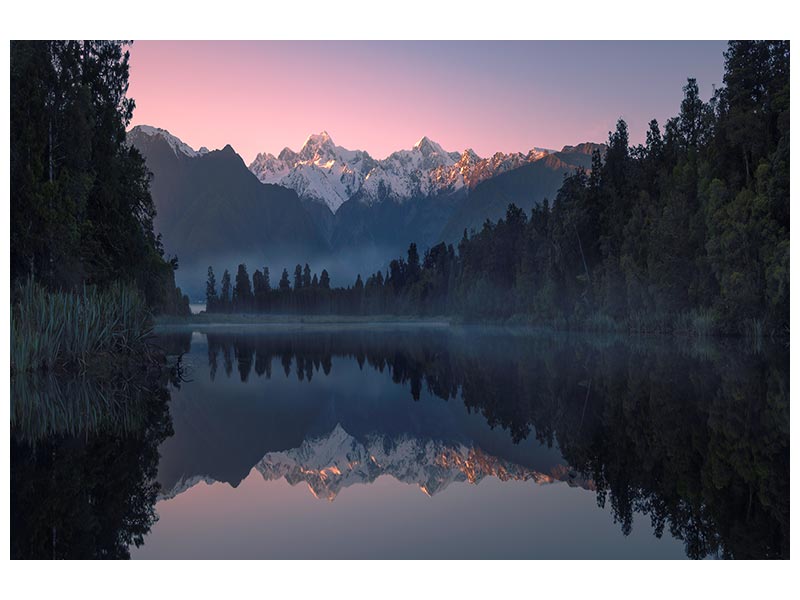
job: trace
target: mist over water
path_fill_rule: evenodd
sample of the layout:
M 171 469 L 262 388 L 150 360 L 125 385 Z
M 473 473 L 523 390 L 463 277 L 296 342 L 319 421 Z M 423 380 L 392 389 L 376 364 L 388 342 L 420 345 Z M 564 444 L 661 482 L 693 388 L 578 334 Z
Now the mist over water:
M 179 256 L 179 269 L 175 272 L 176 283 L 194 304 L 205 300 L 207 273 L 209 265 L 213 268 L 218 286 L 226 268 L 234 278 L 239 264 L 246 264 L 250 277 L 255 269 L 269 268 L 271 286 L 276 288 L 285 267 L 292 281 L 295 266 L 309 264 L 313 273 L 320 274 L 323 269 L 328 271 L 332 287 L 351 287 L 359 274 L 365 279 L 380 269 L 385 273 L 391 260 L 403 254 L 403 249 L 366 245 L 353 250 L 343 249 L 333 252 L 299 256 L 295 254 L 279 255 L 275 254 L 225 255 L 217 255 L 184 262 Z

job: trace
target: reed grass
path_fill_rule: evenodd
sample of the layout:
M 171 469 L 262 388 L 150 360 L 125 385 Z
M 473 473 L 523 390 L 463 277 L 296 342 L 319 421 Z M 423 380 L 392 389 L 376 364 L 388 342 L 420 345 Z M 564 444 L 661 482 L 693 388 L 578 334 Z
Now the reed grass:
M 11 312 L 11 374 L 20 373 L 63 371 L 85 372 L 94 364 L 122 359 L 151 360 L 149 340 L 152 334 L 152 317 L 143 299 L 135 288 L 119 283 L 101 291 L 88 285 L 76 292 L 49 292 L 30 278 L 15 290 L 15 300 Z
M 32 443 L 52 435 L 86 435 L 103 431 L 121 435 L 141 430 L 147 419 L 147 399 L 157 393 L 141 387 L 141 382 L 107 381 L 80 375 L 68 375 L 20 373 L 11 380 L 11 428 L 17 438 Z

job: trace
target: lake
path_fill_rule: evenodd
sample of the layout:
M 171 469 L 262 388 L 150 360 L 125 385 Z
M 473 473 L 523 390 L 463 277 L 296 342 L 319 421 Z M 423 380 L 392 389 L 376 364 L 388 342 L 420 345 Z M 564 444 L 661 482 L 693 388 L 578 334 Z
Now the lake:
M 533 331 L 429 324 L 343 325 L 202 326 L 159 330 L 157 343 L 182 360 L 183 376 L 153 385 L 116 385 L 87 381 L 14 381 L 12 390 L 11 557 L 268 558 L 789 558 L 789 349 L 765 344 L 537 333 Z

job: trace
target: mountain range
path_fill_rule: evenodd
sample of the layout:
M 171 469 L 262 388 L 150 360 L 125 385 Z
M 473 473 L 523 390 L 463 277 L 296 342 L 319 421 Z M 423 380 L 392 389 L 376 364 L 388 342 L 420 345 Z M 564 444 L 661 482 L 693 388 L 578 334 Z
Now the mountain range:
M 432 496 L 444 490 L 452 483 L 466 482 L 474 485 L 487 477 L 495 477 L 502 481 L 529 481 L 541 485 L 559 482 L 594 490 L 594 482 L 582 477 L 563 463 L 552 464 L 547 473 L 488 453 L 478 446 L 409 437 L 393 438 L 374 434 L 364 441 L 357 440 L 338 423 L 332 431 L 318 437 L 304 440 L 299 447 L 277 452 L 268 452 L 254 467 L 266 481 L 284 479 L 293 486 L 303 482 L 313 496 L 333 502 L 341 490 L 352 485 L 372 484 L 379 476 L 388 475 L 401 482 L 418 486 L 423 493 Z M 217 481 L 213 476 L 202 474 L 182 476 L 161 491 L 160 500 L 173 498 L 201 482 L 211 484 Z
M 275 183 L 295 190 L 300 197 L 324 203 L 334 213 L 346 202 L 354 197 L 368 205 L 389 199 L 400 203 L 416 197 L 428 197 L 473 188 L 482 181 L 507 170 L 535 161 L 547 155 L 551 151 L 535 148 L 526 154 L 519 153 L 511 154 L 496 153 L 492 158 L 482 159 L 470 148 L 461 153 L 445 151 L 439 144 L 426 137 L 421 138 L 410 150 L 399 150 L 381 160 L 374 159 L 365 151 L 354 151 L 335 145 L 328 133 L 324 132 L 309 136 L 299 153 L 285 147 L 276 159 L 272 154 L 260 153 L 250 165 L 250 170 L 264 183 Z
M 327 131 L 310 136 L 298 152 L 285 148 L 276 156 L 260 152 L 248 167 L 229 145 L 221 150 L 194 149 L 164 129 L 141 125 L 128 132 L 129 143 L 141 151 L 153 176 L 151 188 L 157 211 L 155 227 L 162 236 L 166 252 L 179 256 L 178 284 L 195 298 L 201 296 L 207 265 L 228 269 L 243 261 L 254 267 L 269 265 L 277 277 L 279 269 L 306 262 L 328 269 L 336 285 L 348 285 L 358 273 L 366 274 L 385 267 L 390 259 L 403 254 L 412 241 L 422 250 L 440 241 L 457 242 L 466 230 L 478 229 L 487 218 L 494 220 L 502 216 L 511 201 L 528 211 L 545 198 L 553 199 L 565 175 L 579 167 L 589 169 L 593 150 L 604 151 L 605 145 L 586 143 L 556 151 L 535 147 L 526 153 L 498 153 L 483 159 L 471 149 L 452 153 L 425 136 L 409 150 L 399 150 L 380 160 L 361 150 L 350 150 L 336 145 Z
M 164 130 L 152 128 L 137 127 L 128 133 L 128 141 L 142 153 L 152 174 L 151 191 L 156 208 L 154 228 L 162 237 L 165 253 L 179 257 L 178 284 L 194 298 L 202 297 L 208 265 L 221 269 L 234 267 L 244 259 L 253 267 L 261 267 L 269 261 L 298 260 L 310 254 L 322 255 L 329 246 L 292 189 L 281 186 L 261 183 L 253 176 L 241 158 L 229 145 L 220 150 L 194 150 Z

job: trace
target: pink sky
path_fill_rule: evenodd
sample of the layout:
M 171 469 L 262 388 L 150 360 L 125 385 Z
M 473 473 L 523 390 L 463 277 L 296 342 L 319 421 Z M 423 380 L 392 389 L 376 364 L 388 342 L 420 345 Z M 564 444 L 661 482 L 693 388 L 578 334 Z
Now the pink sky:
M 132 125 L 147 124 L 164 128 L 194 147 L 220 148 L 230 143 L 248 164 L 260 150 L 276 154 L 286 145 L 298 151 L 309 134 L 327 130 L 336 143 L 351 149 L 363 149 L 379 159 L 401 148 L 409 148 L 424 134 L 451 151 L 472 147 L 482 157 L 498 151 L 527 151 L 533 146 L 555 148 L 584 141 L 604 141 L 620 115 L 628 121 L 633 143 L 642 141 L 650 118 L 666 119 L 677 113 L 686 76 L 697 77 L 704 98 L 711 95 L 711 84 L 721 84 L 724 42 L 165 42 L 137 41 L 131 48 L 130 96 L 137 101 Z

